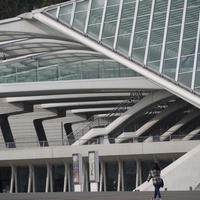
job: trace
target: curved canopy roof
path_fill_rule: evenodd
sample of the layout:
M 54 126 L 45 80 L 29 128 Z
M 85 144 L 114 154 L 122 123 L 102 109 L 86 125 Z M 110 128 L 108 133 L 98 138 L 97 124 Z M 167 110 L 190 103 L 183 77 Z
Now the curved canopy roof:
M 14 18 L 0 21 L 0 64 L 0 83 L 23 82 L 48 81 L 83 79 L 116 77 L 137 76 L 139 75 L 126 67 L 100 53 L 95 51 L 65 35 L 49 27 L 34 19 Z M 119 75 L 117 71 L 123 70 L 123 74 Z M 26 13 L 25 16 L 30 15 Z

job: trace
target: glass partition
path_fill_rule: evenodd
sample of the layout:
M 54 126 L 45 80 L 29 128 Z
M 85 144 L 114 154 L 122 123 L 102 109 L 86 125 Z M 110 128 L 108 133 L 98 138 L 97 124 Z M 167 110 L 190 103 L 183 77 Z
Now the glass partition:
M 21 192 L 26 193 L 28 189 L 28 184 L 29 172 L 29 168 L 27 167 L 17 167 L 17 172 L 18 188 L 18 192 Z
M 11 168 L 9 167 L 0 167 L 0 193 L 8 193 L 10 192 L 10 188 L 11 174 Z
M 117 191 L 118 177 L 118 163 L 106 163 L 106 179 L 107 191 Z
M 133 191 L 134 188 L 135 190 L 136 184 L 136 171 L 137 169 L 136 162 L 126 161 L 128 162 L 124 162 L 123 164 L 124 170 L 124 190 L 127 191 Z
M 45 192 L 46 182 L 47 171 L 47 167 L 45 166 L 35 166 L 35 191 L 38 192 Z
M 141 161 L 141 167 L 142 179 L 142 183 L 146 181 L 149 174 L 149 172 L 152 168 L 154 161 L 152 160 L 148 161 Z
M 63 192 L 64 180 L 65 169 L 64 165 L 54 165 L 52 166 L 53 174 L 53 192 Z
M 59 60 L 54 60 L 55 64 L 51 66 L 47 59 L 47 61 L 36 62 L 32 63 L 30 68 L 25 65 L 18 63 L 14 63 L 9 66 L 3 66 L 0 70 L 0 83 L 26 82 L 50 81 L 71 80 L 89 79 L 108 78 L 127 77 L 142 76 L 123 65 L 112 60 L 104 59 L 92 59 L 90 60 L 86 60 L 74 62 L 59 62 Z

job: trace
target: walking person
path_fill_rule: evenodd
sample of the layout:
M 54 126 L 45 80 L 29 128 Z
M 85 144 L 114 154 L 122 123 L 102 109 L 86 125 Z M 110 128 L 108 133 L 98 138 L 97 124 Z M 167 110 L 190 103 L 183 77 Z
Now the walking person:
M 159 199 L 160 200 L 161 200 L 160 188 L 162 183 L 162 178 L 161 180 L 160 175 L 161 171 L 159 166 L 157 162 L 156 161 L 153 165 L 153 166 L 149 173 L 147 180 L 148 182 L 152 179 L 153 184 L 155 189 L 154 194 L 154 198 L 151 199 L 154 200 L 155 200 L 158 195 Z

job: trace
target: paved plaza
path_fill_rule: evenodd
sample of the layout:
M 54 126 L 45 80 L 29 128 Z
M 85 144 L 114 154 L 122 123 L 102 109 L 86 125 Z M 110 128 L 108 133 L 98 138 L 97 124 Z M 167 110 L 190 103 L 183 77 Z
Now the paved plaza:
M 153 194 L 153 192 L 75 192 L 69 192 L 65 193 L 28 193 L 30 194 L 24 193 L 12 193 L 14 194 L 2 193 L 0 195 L 0 199 L 3 200 L 56 200 L 109 200 L 150 200 Z M 162 200 L 199 200 L 200 198 L 200 191 L 172 191 L 174 192 L 168 191 L 165 191 L 161 192 L 162 196 Z

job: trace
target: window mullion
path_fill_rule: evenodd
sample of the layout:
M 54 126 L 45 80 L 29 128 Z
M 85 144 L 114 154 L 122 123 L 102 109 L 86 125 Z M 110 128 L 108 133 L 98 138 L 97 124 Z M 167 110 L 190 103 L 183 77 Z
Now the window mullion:
M 191 90 L 194 90 L 195 81 L 196 73 L 197 66 L 198 62 L 197 64 L 198 59 L 197 61 L 198 57 L 199 42 L 200 38 L 199 40 L 200 32 L 200 15 L 199 13 L 199 18 L 198 29 L 197 33 L 196 46 L 194 60 L 193 71 L 192 75 Z
M 147 63 L 148 53 L 150 41 L 151 33 L 152 26 L 153 20 L 154 11 L 155 5 L 155 0 L 152 0 L 152 5 L 150 19 L 148 33 L 146 47 L 144 59 L 144 67 Z
M 139 7 L 139 0 L 137 0 L 136 3 L 134 17 L 133 21 L 132 32 L 130 40 L 130 43 L 128 56 L 130 59 L 132 55 L 132 51 L 133 45 L 134 37 L 136 26 L 137 15 Z
M 185 0 L 185 2 L 183 12 L 182 23 L 180 36 L 179 47 L 177 62 L 176 70 L 175 79 L 175 83 L 179 82 L 178 81 L 178 76 L 180 68 L 180 63 L 182 50 L 182 46 L 184 33 L 185 22 L 186 16 L 187 4 L 187 0 Z

